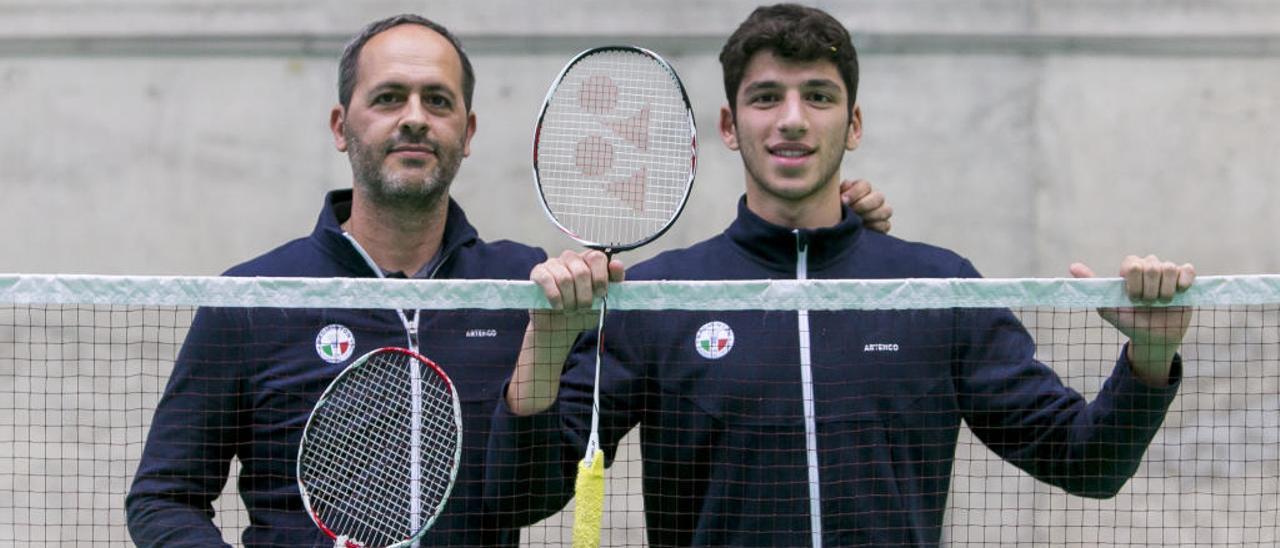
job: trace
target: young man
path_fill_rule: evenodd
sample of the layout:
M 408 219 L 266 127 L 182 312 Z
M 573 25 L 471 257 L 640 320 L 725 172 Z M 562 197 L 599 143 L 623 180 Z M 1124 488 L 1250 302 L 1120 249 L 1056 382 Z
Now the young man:
M 1112 497 L 1132 475 L 1176 391 L 1180 376 L 1179 344 L 1191 318 L 1185 310 L 1140 309 L 1106 317 L 1130 338 L 1099 397 L 1088 403 L 1034 357 L 1034 343 L 1015 317 L 1007 310 L 953 309 L 921 311 L 763 312 L 614 312 L 607 324 L 600 384 L 600 440 L 610 461 L 623 434 L 639 424 L 648 540 L 655 546 L 935 545 L 939 542 L 959 425 L 963 419 L 992 451 L 1041 480 L 1086 497 Z M 821 10 L 795 5 L 758 8 L 730 37 L 721 54 L 728 105 L 720 112 L 723 143 L 742 155 L 747 189 L 736 220 L 724 233 L 688 249 L 666 252 L 627 271 L 628 279 L 681 279 L 978 277 L 970 262 L 950 251 L 870 232 L 840 202 L 836 182 L 844 153 L 858 148 L 862 116 L 856 101 L 857 61 L 849 35 L 840 23 Z M 489 452 L 489 499 L 503 511 L 532 522 L 557 509 L 572 495 L 574 472 L 589 434 L 596 341 L 590 333 L 580 341 L 565 365 L 554 361 L 566 339 L 554 326 L 579 324 L 591 289 L 619 268 L 597 255 L 565 256 L 536 267 L 534 276 L 564 311 L 531 322 L 522 356 L 495 417 Z M 1130 257 L 1120 266 L 1131 298 L 1166 299 L 1192 284 L 1195 270 L 1156 259 Z M 698 334 L 711 330 L 724 345 L 699 347 Z M 1079 278 L 1093 275 L 1079 263 L 1070 269 Z
M 481 503 L 484 452 L 491 413 L 518 353 L 529 316 L 523 311 L 451 311 L 223 309 L 206 308 L 197 313 L 158 408 L 126 506 L 132 540 L 143 546 L 221 546 L 223 534 L 212 524 L 213 504 L 226 482 L 233 457 L 239 459 L 238 490 L 251 519 L 241 538 L 246 546 L 301 546 L 332 545 L 305 513 L 296 483 L 296 455 L 304 424 L 321 392 L 348 364 L 366 352 L 386 345 L 417 348 L 447 369 L 462 399 L 464 440 L 462 464 L 446 508 L 423 542 L 431 546 L 512 546 L 519 532 L 484 513 Z M 228 271 L 229 276 L 375 277 L 525 279 L 546 256 L 544 251 L 508 241 L 483 242 L 448 192 L 477 127 L 471 105 L 474 77 L 471 64 L 455 38 L 443 27 L 419 16 L 403 15 L 371 23 L 344 49 L 339 68 L 339 103 L 331 109 L 330 126 L 337 149 L 349 155 L 355 188 L 329 193 L 313 232 Z M 890 211 L 864 181 L 848 186 L 848 198 L 886 231 Z M 475 328 L 494 336 L 466 337 Z

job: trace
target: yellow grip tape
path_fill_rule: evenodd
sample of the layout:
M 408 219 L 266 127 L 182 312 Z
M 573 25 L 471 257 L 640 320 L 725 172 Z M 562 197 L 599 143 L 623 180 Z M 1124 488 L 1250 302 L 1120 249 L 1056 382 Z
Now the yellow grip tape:
M 580 461 L 575 482 L 575 504 L 572 543 L 573 548 L 597 548 L 600 544 L 604 497 L 604 457 L 602 451 L 596 450 L 591 466 L 586 464 L 587 459 Z

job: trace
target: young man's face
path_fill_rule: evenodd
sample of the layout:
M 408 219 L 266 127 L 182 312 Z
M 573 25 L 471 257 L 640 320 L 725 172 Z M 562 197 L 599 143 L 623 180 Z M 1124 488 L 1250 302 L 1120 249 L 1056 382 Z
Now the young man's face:
M 828 60 L 794 61 L 778 57 L 770 50 L 761 50 L 749 60 L 735 99 L 736 116 L 726 107 L 722 109 L 720 128 L 723 140 L 729 148 L 740 152 L 746 171 L 749 199 L 771 201 L 783 206 L 803 203 L 830 194 L 838 201 L 839 168 L 845 151 L 856 149 L 861 133 L 860 113 L 855 106 L 852 117 L 848 107 L 848 92 L 836 66 Z
M 331 126 L 338 149 L 349 153 L 356 184 L 373 194 L 373 198 L 431 202 L 445 194 L 464 157 L 469 154 L 469 142 L 475 130 L 475 116 L 467 112 L 462 89 L 463 70 L 460 58 L 448 40 L 435 31 L 416 24 L 404 24 L 389 29 L 371 38 L 364 46 L 359 56 L 356 84 L 348 108 L 335 107 L 331 117 Z

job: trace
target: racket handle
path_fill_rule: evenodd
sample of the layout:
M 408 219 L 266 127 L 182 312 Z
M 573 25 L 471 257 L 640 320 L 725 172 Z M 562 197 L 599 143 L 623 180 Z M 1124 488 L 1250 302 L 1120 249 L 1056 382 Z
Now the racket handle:
M 604 453 L 598 449 L 579 463 L 575 485 L 575 498 L 574 521 L 572 535 L 572 548 L 596 548 L 600 547 L 604 497 Z

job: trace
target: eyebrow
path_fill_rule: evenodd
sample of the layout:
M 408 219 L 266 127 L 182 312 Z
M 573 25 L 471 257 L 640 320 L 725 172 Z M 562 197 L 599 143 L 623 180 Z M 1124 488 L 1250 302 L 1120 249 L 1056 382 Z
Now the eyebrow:
M 367 92 L 366 97 L 371 98 L 385 91 L 405 91 L 415 87 L 394 81 L 387 81 L 379 84 L 373 87 Z M 450 99 L 455 99 L 453 91 L 447 86 L 440 84 L 429 84 L 421 87 L 424 91 L 444 94 Z
M 758 81 L 750 84 L 742 89 L 743 94 L 748 94 L 760 90 L 770 90 L 783 87 L 778 81 Z
M 817 87 L 840 89 L 842 87 L 840 83 L 826 78 L 819 79 L 812 79 L 805 82 L 802 87 L 810 88 Z
M 800 87 L 805 89 L 820 88 L 838 90 L 841 88 L 840 84 L 833 80 L 825 78 L 816 78 L 802 82 Z M 743 88 L 743 93 L 750 93 L 760 90 L 772 90 L 786 87 L 778 81 L 772 80 L 759 81 L 754 82 Z

